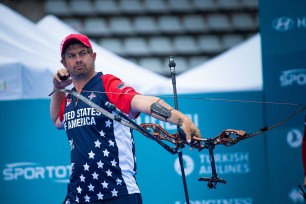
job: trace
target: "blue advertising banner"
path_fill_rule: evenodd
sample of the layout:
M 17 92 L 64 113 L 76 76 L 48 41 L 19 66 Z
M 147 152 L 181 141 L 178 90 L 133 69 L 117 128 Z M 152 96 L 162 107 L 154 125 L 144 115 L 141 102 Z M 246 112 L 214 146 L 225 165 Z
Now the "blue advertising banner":
M 306 102 L 306 45 L 305 41 L 306 33 L 306 1 L 302 0 L 289 1 L 287 0 L 272 0 L 268 1 L 260 1 L 259 7 L 260 13 L 260 31 L 262 42 L 262 55 L 264 86 L 264 97 L 265 101 L 269 101 L 291 103 L 291 105 L 265 105 L 265 124 L 272 124 L 284 119 L 294 112 L 300 109 Z M 303 171 L 301 151 L 303 132 L 304 112 L 273 131 L 267 132 L 268 170 L 268 176 L 270 185 L 269 190 L 269 197 L 270 203 L 302 203 L 305 202 L 299 192 L 298 184 L 302 184 L 304 178 Z
M 65 132 L 56 130 L 53 125 L 49 116 L 49 100 L 21 100 L 19 101 L 1 101 L 1 112 L 0 116 L 1 124 L 1 135 L 2 141 L 0 146 L 1 152 L 0 162 L 1 166 L 0 192 L 1 196 L 1 203 L 10 203 L 14 204 L 21 203 L 46 203 L 50 204 L 59 203 L 63 200 L 66 193 L 66 184 L 70 174 L 69 149 L 69 144 Z
M 185 168 L 188 187 L 189 191 L 190 203 L 265 203 L 267 198 L 265 189 L 266 171 L 265 148 L 264 136 L 242 141 L 232 147 L 216 146 L 215 153 L 216 168 L 219 177 L 227 180 L 227 184 L 218 184 L 217 189 L 208 189 L 207 183 L 198 181 L 200 177 L 211 177 L 211 169 L 209 157 L 207 148 L 199 152 L 195 150 L 191 151 L 186 147 L 183 152 L 184 156 Z M 177 155 L 170 155 L 155 143 L 140 136 L 137 142 L 141 142 L 142 145 L 138 145 L 137 149 L 140 155 L 144 152 L 150 152 L 149 157 L 138 157 L 139 174 L 138 181 L 142 190 L 144 198 L 144 203 L 163 203 L 184 204 L 185 202 L 183 185 L 179 167 Z M 261 104 L 239 103 L 210 100 L 191 100 L 179 98 L 179 106 L 181 111 L 188 114 L 199 127 L 202 132 L 204 138 L 216 137 L 222 130 L 230 128 L 239 129 L 244 129 L 251 132 L 257 131 L 262 125 L 262 108 Z M 222 98 L 231 99 L 248 99 L 261 100 L 261 93 L 231 93 L 227 94 L 212 94 L 192 95 L 188 96 L 198 98 L 204 97 L 218 99 Z M 150 117 L 141 117 L 142 122 L 158 122 Z M 160 123 L 163 126 L 169 131 L 175 131 L 175 127 Z M 172 101 L 167 100 L 171 105 Z
M 13 204 L 21 203 L 28 204 L 42 203 L 47 204 L 61 203 L 66 193 L 66 188 L 70 172 L 69 152 L 70 148 L 64 131 L 59 131 L 54 128 L 49 115 L 49 100 L 22 100 L 18 101 L 0 101 L 1 113 L 0 117 L 1 121 L 0 125 L 2 141 L 0 147 L 2 154 L 0 161 L 1 174 L 0 179 L 0 190 L 1 202 Z M 207 148 L 201 151 L 191 150 L 187 147 L 183 149 L 183 156 L 186 176 L 190 199 L 190 203 L 210 204 L 215 203 L 267 203 L 268 192 L 267 179 L 267 164 L 265 136 L 261 135 L 238 143 L 230 147 L 216 146 L 215 151 L 215 159 L 217 172 L 219 177 L 227 180 L 227 184 L 219 184 L 216 189 L 208 189 L 207 183 L 198 181 L 199 177 L 210 177 L 212 173 Z M 238 93 L 201 94 L 184 96 L 180 96 L 179 101 L 180 110 L 190 116 L 193 121 L 198 125 L 204 138 L 216 137 L 222 130 L 229 128 L 245 130 L 250 133 L 257 131 L 263 124 L 263 108 L 261 104 L 253 103 L 229 102 L 220 99 L 240 99 L 261 101 L 263 95 L 259 92 L 244 92 Z M 171 155 L 155 142 L 135 132 L 136 151 L 138 168 L 137 178 L 142 194 L 144 203 L 149 204 L 185 204 L 185 199 L 183 185 L 177 155 Z M 169 132 L 175 132 L 175 126 L 155 120 L 151 117 L 142 114 L 138 119 L 137 123 L 152 122 L 160 124 Z M 171 98 L 163 97 L 169 104 L 173 103 Z

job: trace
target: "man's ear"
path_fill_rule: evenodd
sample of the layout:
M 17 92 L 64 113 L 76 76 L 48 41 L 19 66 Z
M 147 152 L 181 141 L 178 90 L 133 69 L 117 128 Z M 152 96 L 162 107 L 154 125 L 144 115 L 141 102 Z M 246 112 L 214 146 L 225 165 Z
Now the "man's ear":
M 64 59 L 62 58 L 60 61 L 63 65 L 66 69 L 66 64 Z

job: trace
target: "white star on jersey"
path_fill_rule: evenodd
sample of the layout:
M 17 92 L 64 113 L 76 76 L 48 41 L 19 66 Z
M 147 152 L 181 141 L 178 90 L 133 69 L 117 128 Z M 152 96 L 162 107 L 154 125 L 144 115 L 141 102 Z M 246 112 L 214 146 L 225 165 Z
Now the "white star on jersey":
M 112 173 L 109 168 L 106 172 L 107 176 L 112 177 Z
M 100 147 L 101 143 L 100 142 L 98 139 L 97 141 L 93 142 L 95 143 L 95 147 L 101 148 Z
M 94 191 L 94 189 L 95 187 L 90 183 L 89 187 L 88 185 L 89 191 Z
M 91 167 L 86 163 L 87 164 L 83 165 L 84 167 L 84 171 L 89 171 L 89 167 Z
M 116 166 L 117 162 L 116 163 L 115 159 L 111 161 L 112 166 Z
M 113 148 L 115 143 L 111 140 L 107 141 L 109 142 L 109 146 L 113 146 Z
M 99 133 L 100 133 L 100 136 L 105 137 L 105 134 L 102 129 Z
M 104 156 L 108 157 L 110 152 L 109 153 L 107 149 L 106 149 L 103 151 L 104 155 Z
M 86 194 L 87 195 L 83 198 L 85 198 L 85 202 L 90 202 L 90 197 Z
M 118 178 L 116 179 L 117 185 L 122 185 L 122 180 Z
M 85 182 L 85 178 L 87 178 L 83 176 L 83 175 L 82 173 L 80 177 L 81 181 L 81 182 Z
M 91 100 L 97 96 L 92 92 L 92 93 L 87 97 Z
M 79 186 L 77 189 L 78 193 L 81 194 L 82 188 Z
M 107 120 L 106 123 L 105 127 L 111 127 L 109 126 L 113 123 L 109 120 Z
M 88 153 L 89 155 L 89 160 L 90 158 L 94 159 L 95 153 L 93 153 L 92 151 Z
M 95 179 L 98 180 L 99 173 L 98 175 L 95 171 L 92 175 L 94 180 Z
M 98 167 L 98 168 L 102 168 L 103 170 L 103 165 L 105 164 L 101 162 L 101 159 L 98 163 L 97 161 Z
M 105 195 L 101 194 L 101 193 L 100 191 L 97 195 L 99 200 L 103 200 L 103 196 Z
M 117 197 L 118 190 L 117 192 L 114 188 L 112 192 L 111 190 L 112 194 L 112 196 L 115 197 L 116 196 Z
M 105 188 L 107 189 L 108 188 L 108 184 L 104 179 L 103 183 L 100 184 L 104 187 L 102 188 Z

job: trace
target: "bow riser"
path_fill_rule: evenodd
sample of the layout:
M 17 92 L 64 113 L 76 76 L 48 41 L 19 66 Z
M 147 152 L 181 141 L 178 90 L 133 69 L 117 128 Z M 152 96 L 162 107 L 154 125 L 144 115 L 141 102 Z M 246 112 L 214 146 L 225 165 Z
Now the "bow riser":
M 186 145 L 188 145 L 200 151 L 204 149 L 208 149 L 208 140 L 209 140 L 215 145 L 219 145 L 221 144 L 225 146 L 231 146 L 244 139 L 247 134 L 245 131 L 241 130 L 228 129 L 223 131 L 217 136 L 213 138 L 207 139 L 208 138 L 203 138 L 193 137 L 190 143 L 189 144 L 186 140 L 182 140 L 178 133 L 171 134 L 169 133 L 159 125 L 154 123 L 144 123 L 139 125 L 153 134 L 158 140 L 163 140 L 167 141 L 171 143 L 177 147 L 182 147 Z

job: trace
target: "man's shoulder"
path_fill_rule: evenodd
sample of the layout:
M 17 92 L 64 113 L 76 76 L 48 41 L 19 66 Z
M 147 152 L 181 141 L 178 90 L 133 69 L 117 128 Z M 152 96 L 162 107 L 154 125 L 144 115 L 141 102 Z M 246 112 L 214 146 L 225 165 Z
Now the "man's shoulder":
M 103 78 L 107 79 L 112 78 L 119 78 L 115 76 L 116 75 L 110 74 L 103 74 L 102 77 Z
M 110 74 L 104 74 L 101 76 L 101 80 L 102 79 L 104 83 L 108 83 L 116 81 L 121 81 L 121 79 L 114 75 Z

